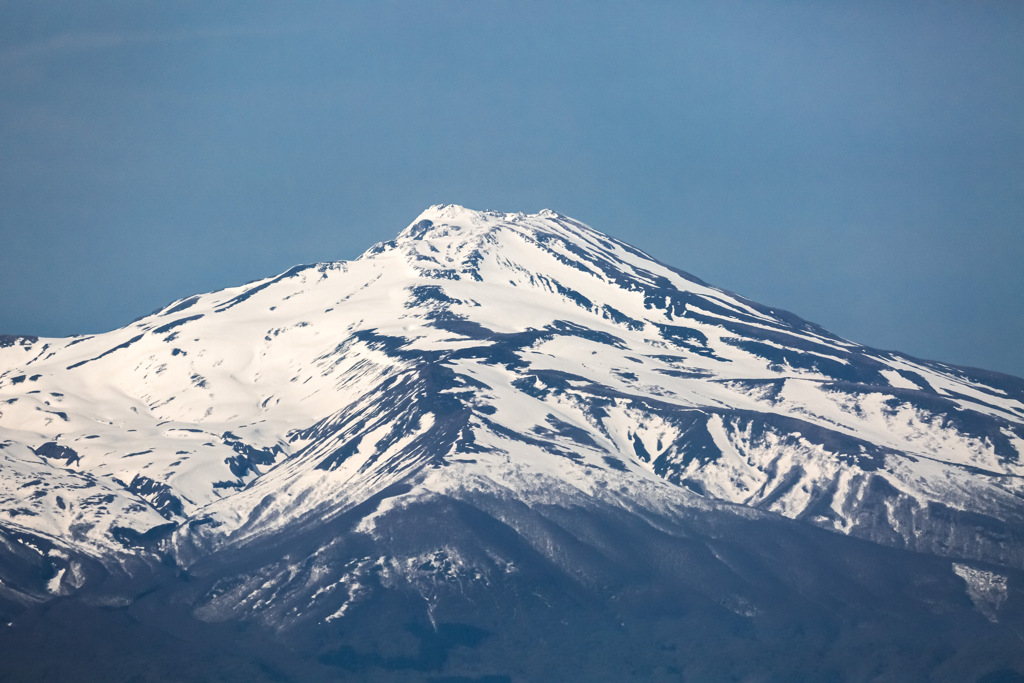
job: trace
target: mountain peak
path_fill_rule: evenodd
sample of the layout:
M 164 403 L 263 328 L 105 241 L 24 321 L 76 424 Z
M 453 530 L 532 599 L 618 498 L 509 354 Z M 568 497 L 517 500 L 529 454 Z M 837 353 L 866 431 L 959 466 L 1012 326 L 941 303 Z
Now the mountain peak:
M 478 210 L 455 204 L 435 204 L 423 211 L 413 222 L 418 222 L 422 220 L 441 221 L 453 221 L 457 222 L 463 220 L 478 221 L 490 219 L 504 220 L 511 216 L 522 216 L 522 213 L 509 213 L 490 210 Z
M 543 219 L 555 217 L 561 215 L 550 209 L 543 209 L 533 215 L 522 212 L 503 212 L 491 210 L 478 210 L 455 204 L 435 204 L 423 211 L 413 222 L 414 223 L 424 220 L 458 222 L 464 220 L 475 222 L 516 222 L 534 218 Z
M 564 218 L 558 213 L 549 209 L 544 209 L 534 214 L 519 212 L 504 212 L 489 210 L 476 210 L 454 204 L 435 204 L 426 209 L 404 230 L 398 236 L 397 241 L 433 239 L 458 235 L 464 239 L 480 233 L 488 232 L 498 227 L 510 228 L 518 232 L 565 232 L 567 227 L 556 219 Z M 572 222 L 576 227 L 583 228 L 582 224 Z

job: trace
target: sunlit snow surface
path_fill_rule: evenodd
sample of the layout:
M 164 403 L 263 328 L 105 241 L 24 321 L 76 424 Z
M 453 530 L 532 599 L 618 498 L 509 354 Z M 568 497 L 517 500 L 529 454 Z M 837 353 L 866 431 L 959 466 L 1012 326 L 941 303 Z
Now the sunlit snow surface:
M 0 338 L 0 526 L 96 557 L 132 555 L 136 536 L 166 529 L 180 561 L 304 523 L 332 519 L 396 482 L 412 486 L 380 509 L 402 505 L 431 492 L 510 491 L 529 503 L 568 490 L 630 509 L 737 504 L 885 543 L 949 555 L 1024 566 L 1024 543 L 1001 528 L 962 526 L 958 513 L 1019 525 L 1024 519 L 1024 380 L 877 351 L 837 338 L 815 325 L 717 289 L 554 211 L 532 215 L 477 212 L 450 205 L 430 207 L 393 241 L 376 245 L 355 261 L 305 265 L 264 281 L 183 299 L 112 333 L 66 339 Z M 352 566 L 317 593 L 339 595 L 333 620 L 360 594 L 360 566 Z M 63 569 L 46 587 L 58 594 L 74 575 Z M 361 527 L 372 533 L 373 515 Z

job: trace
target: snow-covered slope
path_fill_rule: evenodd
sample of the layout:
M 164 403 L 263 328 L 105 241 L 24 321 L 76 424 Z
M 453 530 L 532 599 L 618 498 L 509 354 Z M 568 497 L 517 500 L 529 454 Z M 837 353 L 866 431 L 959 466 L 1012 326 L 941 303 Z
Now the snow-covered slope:
M 779 515 L 843 534 L 968 562 L 1024 568 L 1024 380 L 931 362 L 846 341 L 787 312 L 762 306 L 705 283 L 551 210 L 532 215 L 478 212 L 450 205 L 429 208 L 394 240 L 376 245 L 356 260 L 297 267 L 277 277 L 178 301 L 118 331 L 68 339 L 0 337 L 0 525 L 9 548 L 41 555 L 52 568 L 36 595 L 71 593 L 86 580 L 73 568 L 89 561 L 124 570 L 148 552 L 188 568 L 215 554 L 252 548 L 262 539 L 317 529 L 370 501 L 385 501 L 360 519 L 360 529 L 372 533 L 377 515 L 439 495 L 467 498 L 475 491 L 535 505 L 589 501 L 647 515 L 711 508 L 759 518 Z

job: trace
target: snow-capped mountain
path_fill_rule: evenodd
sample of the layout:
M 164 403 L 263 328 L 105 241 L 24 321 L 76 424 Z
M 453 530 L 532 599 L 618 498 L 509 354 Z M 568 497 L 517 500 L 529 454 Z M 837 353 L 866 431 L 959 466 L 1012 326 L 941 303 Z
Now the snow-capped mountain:
M 165 570 L 193 579 L 172 598 L 203 621 L 252 620 L 280 634 L 341 624 L 390 588 L 417 596 L 434 629 L 455 595 L 487 601 L 550 566 L 557 568 L 560 600 L 580 586 L 612 591 L 623 566 L 641 565 L 660 581 L 686 574 L 688 585 L 739 619 L 772 613 L 778 593 L 793 590 L 813 603 L 820 588 L 750 589 L 723 577 L 754 558 L 785 574 L 786 561 L 751 529 L 769 528 L 788 552 L 813 558 L 802 538 L 861 568 L 852 575 L 905 574 L 915 611 L 950 600 L 921 592 L 950 590 L 989 627 L 1020 617 L 1019 579 L 1024 557 L 1024 379 L 925 361 L 848 342 L 805 320 L 718 289 L 558 213 L 506 214 L 447 205 L 430 207 L 392 241 L 376 245 L 356 260 L 296 267 L 279 276 L 174 302 L 124 328 L 103 334 L 63 339 L 0 337 L 0 590 L 10 614 L 60 595 L 118 605 Z M 698 562 L 649 530 L 672 538 L 747 539 L 742 562 L 720 547 Z M 345 668 L 349 660 L 332 650 L 320 662 Z M 379 657 L 365 667 L 388 669 Z

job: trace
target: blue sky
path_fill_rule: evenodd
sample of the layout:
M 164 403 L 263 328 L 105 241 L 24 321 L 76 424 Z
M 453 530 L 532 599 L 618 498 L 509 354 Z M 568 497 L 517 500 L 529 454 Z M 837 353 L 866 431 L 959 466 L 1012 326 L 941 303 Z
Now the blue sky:
M 852 340 L 939 360 L 1024 375 L 1024 4 L 1015 0 L 955 2 L 381 2 L 0 2 L 0 333 L 63 335 L 111 330 L 176 298 L 276 274 L 297 263 L 352 258 L 377 241 L 390 238 L 431 203 L 458 203 L 474 208 L 532 212 L 548 207 L 587 222 L 705 280 L 771 306 L 786 308 Z

